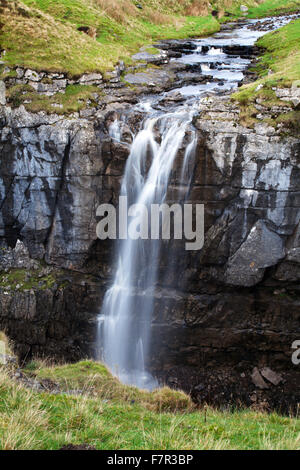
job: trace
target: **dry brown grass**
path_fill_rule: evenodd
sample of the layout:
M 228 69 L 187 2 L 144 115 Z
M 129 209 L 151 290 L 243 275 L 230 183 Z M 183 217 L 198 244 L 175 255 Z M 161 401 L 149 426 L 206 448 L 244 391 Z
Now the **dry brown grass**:
M 118 23 L 125 24 L 129 22 L 129 17 L 133 18 L 138 17 L 139 11 L 132 2 L 131 0 L 93 0 L 94 3 L 103 10 L 104 13 L 118 22 Z
M 185 9 L 185 14 L 191 16 L 206 16 L 209 12 L 210 8 L 210 4 L 208 0 L 193 0 L 191 4 Z
M 230 8 L 232 5 L 232 0 L 223 0 L 223 3 L 222 1 L 224 8 Z
M 145 5 L 143 10 L 139 10 L 130 0 L 93 0 L 96 5 L 102 9 L 105 14 L 119 23 L 124 24 L 130 23 L 132 19 L 141 16 L 145 17 L 146 19 L 154 24 L 160 25 L 163 24 L 170 24 L 172 18 L 168 15 L 158 10 L 155 10 Z
M 174 23 L 174 18 L 161 12 L 155 10 L 151 10 L 151 9 L 147 7 L 145 10 L 145 13 L 147 17 L 148 21 L 149 21 L 154 24 L 158 25 L 163 24 L 167 24 Z

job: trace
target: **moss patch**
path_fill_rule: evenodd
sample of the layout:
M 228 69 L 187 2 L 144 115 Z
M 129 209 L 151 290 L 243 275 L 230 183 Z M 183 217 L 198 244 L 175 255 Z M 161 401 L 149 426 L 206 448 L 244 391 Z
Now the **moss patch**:
M 103 92 L 98 88 L 94 86 L 80 85 L 70 85 L 66 87 L 65 93 L 57 93 L 50 97 L 38 93 L 29 85 L 17 85 L 7 89 L 7 95 L 8 103 L 13 107 L 17 107 L 23 104 L 27 110 L 32 112 L 45 111 L 48 113 L 65 114 L 64 115 L 79 111 L 84 108 L 96 106 L 99 97 L 103 95 Z
M 38 270 L 12 269 L 7 273 L 5 272 L 0 272 L 0 288 L 23 291 L 25 290 L 36 289 L 42 290 L 52 288 L 56 285 L 58 289 L 67 286 L 68 281 L 63 280 L 59 279 L 63 272 L 50 273 L 45 275 L 42 268 Z

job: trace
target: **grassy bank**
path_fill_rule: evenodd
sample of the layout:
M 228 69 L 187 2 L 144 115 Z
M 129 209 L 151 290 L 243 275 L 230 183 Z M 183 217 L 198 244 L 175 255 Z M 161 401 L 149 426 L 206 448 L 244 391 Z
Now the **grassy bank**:
M 221 0 L 216 6 L 221 8 L 222 12 L 227 13 L 221 19 L 221 21 L 229 21 L 237 19 L 245 16 L 252 19 L 255 18 L 260 18 L 294 12 L 300 10 L 300 0 L 270 0 L 246 1 L 242 2 L 236 1 L 229 2 Z M 242 4 L 248 7 L 247 15 L 244 15 L 240 8 L 241 3 Z
M 248 18 L 258 18 L 265 17 L 273 15 L 279 15 L 288 12 L 292 12 L 300 10 L 300 0 L 284 0 L 286 1 L 278 0 L 265 0 L 267 1 L 256 2 L 256 6 L 249 6 L 249 11 Z
M 276 98 L 275 87 L 300 87 L 300 19 L 292 22 L 279 30 L 267 34 L 260 39 L 257 44 L 264 49 L 263 55 L 254 69 L 260 78 L 253 83 L 243 86 L 238 92 L 233 95 L 233 99 L 240 103 L 242 107 L 244 115 L 248 121 L 255 121 L 255 117 L 259 113 L 255 106 L 257 102 L 263 102 L 264 106 L 271 110 L 273 106 L 283 107 L 288 104 Z M 275 126 L 277 123 L 284 122 L 291 130 L 297 134 L 300 130 L 300 111 L 299 105 L 288 114 L 278 114 L 276 118 L 266 121 Z
M 142 0 L 138 3 L 131 0 L 0 0 L 0 40 L 1 48 L 6 50 L 5 62 L 12 66 L 18 65 L 35 69 L 59 72 L 67 72 L 71 76 L 77 76 L 85 72 L 110 70 L 121 58 L 126 62 L 130 61 L 130 56 L 143 45 L 152 43 L 159 39 L 166 39 L 208 35 L 219 30 L 219 22 L 211 13 L 216 8 L 220 18 L 225 14 L 230 14 L 235 18 L 241 16 L 240 5 L 245 4 L 249 6 L 249 16 L 260 16 L 300 8 L 300 0 L 291 0 L 287 2 L 276 0 L 267 0 L 263 2 L 232 0 L 217 0 L 210 3 L 206 0 Z M 83 27 L 90 28 L 91 37 L 77 29 Z
M 121 385 L 102 365 L 86 361 L 77 364 L 57 367 L 46 367 L 35 364 L 30 364 L 26 374 L 35 374 L 40 381 L 47 380 L 49 388 L 54 383 L 64 390 L 73 390 L 67 393 L 36 392 L 26 388 L 10 379 L 4 369 L 0 370 L 0 449 L 57 449 L 70 444 L 76 445 L 85 444 L 101 449 L 297 449 L 300 445 L 300 424 L 298 419 L 279 416 L 275 413 L 265 414 L 253 410 L 241 411 L 217 411 L 210 408 L 203 410 L 194 409 L 188 397 L 181 392 L 176 392 L 166 388 L 152 393 L 140 391 L 134 388 Z
M 110 70 L 117 61 L 121 59 L 128 61 L 131 54 L 137 51 L 141 45 L 150 43 L 160 38 L 181 38 L 191 36 L 198 36 L 210 34 L 219 29 L 219 24 L 215 18 L 210 15 L 195 17 L 183 14 L 189 9 L 179 8 L 172 12 L 171 4 L 167 9 L 167 1 L 161 4 L 166 8 L 156 10 L 147 5 L 147 1 L 143 2 L 143 9 L 139 9 L 132 0 L 120 0 L 116 1 L 102 0 L 32 0 L 17 1 L 8 0 L 0 0 L 0 20 L 2 24 L 0 36 L 1 47 L 7 51 L 5 62 L 12 66 L 18 65 L 38 70 L 59 71 L 68 72 L 70 76 L 77 76 L 85 72 Z M 81 27 L 89 27 L 94 33 L 95 39 L 77 29 Z

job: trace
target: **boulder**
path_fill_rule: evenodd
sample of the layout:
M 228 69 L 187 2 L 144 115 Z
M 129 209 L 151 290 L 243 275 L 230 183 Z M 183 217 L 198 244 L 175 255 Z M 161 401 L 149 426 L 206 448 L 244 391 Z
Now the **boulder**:
M 29 69 L 27 69 L 24 76 L 25 78 L 26 79 L 32 82 L 39 82 L 45 75 L 45 73 L 39 73 L 36 71 Z
M 132 56 L 132 59 L 136 61 L 140 61 L 149 63 L 157 65 L 160 65 L 168 62 L 168 55 L 166 51 L 162 50 L 160 52 L 156 54 L 152 54 L 148 52 L 144 51 L 142 51 Z
M 260 370 L 261 375 L 267 380 L 271 383 L 276 386 L 283 381 L 282 380 L 282 376 L 274 371 L 267 367 L 264 367 L 264 368 Z
M 230 284 L 237 285 L 251 286 L 257 284 L 262 278 L 267 267 L 274 265 L 284 258 L 285 254 L 283 241 L 280 236 L 268 228 L 264 221 L 258 221 L 252 228 L 247 238 L 233 256 L 229 259 L 225 277 L 226 281 Z
M 93 85 L 97 85 L 102 83 L 103 78 L 101 74 L 99 73 L 91 73 L 87 74 L 83 74 L 78 81 L 80 84 Z
M 53 83 L 34 82 L 30 82 L 29 80 L 29 83 L 38 93 L 48 95 L 46 96 L 51 96 L 59 92 L 64 93 L 68 82 L 67 81 L 66 79 L 57 79 L 52 82 Z
M 256 387 L 262 390 L 266 389 L 270 388 L 269 387 L 261 375 L 257 367 L 255 367 L 252 372 L 251 377 L 252 381 Z

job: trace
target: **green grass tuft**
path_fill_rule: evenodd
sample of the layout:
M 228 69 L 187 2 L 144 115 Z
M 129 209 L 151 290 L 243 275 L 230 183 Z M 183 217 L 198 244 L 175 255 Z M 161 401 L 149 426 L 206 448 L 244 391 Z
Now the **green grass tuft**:
M 183 393 L 169 390 L 149 393 L 119 384 L 101 364 L 88 361 L 82 361 L 78 364 L 48 367 L 35 364 L 29 367 L 28 373 L 36 373 L 39 379 L 46 378 L 75 387 L 80 386 L 83 390 L 80 396 L 65 394 L 38 393 L 26 388 L 9 378 L 5 370 L 0 368 L 0 449 L 58 449 L 68 444 L 79 445 L 84 443 L 100 450 L 143 449 L 149 450 L 234 449 L 300 449 L 300 424 L 299 419 L 279 416 L 275 413 L 267 414 L 249 410 L 231 412 L 227 411 L 217 411 L 211 408 L 205 410 L 196 410 L 187 405 L 180 413 L 161 408 L 158 403 L 178 402 L 178 393 L 185 397 L 186 404 L 190 401 Z
M 98 98 L 103 95 L 103 92 L 95 86 L 81 85 L 70 85 L 66 87 L 65 93 L 57 93 L 50 97 L 38 93 L 29 85 L 15 85 L 7 90 L 7 99 L 9 104 L 13 107 L 17 107 L 23 104 L 28 111 L 34 112 L 45 111 L 48 113 L 53 113 L 66 115 L 74 112 L 78 112 L 82 109 L 96 106 Z

